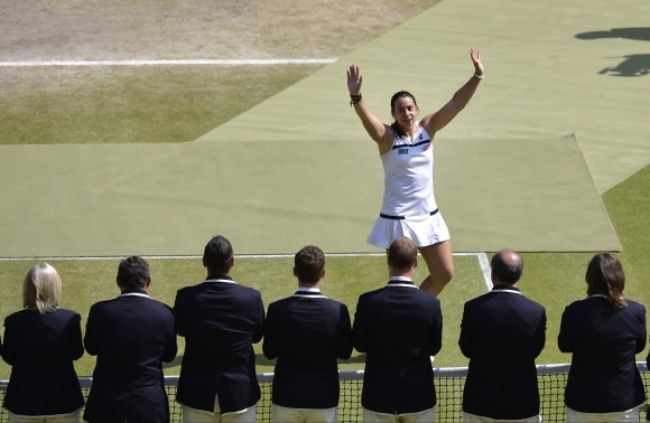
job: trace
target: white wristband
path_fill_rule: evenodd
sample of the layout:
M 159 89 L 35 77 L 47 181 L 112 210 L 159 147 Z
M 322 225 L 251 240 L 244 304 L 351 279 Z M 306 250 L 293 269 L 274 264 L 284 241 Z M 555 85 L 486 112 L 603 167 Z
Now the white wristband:
M 478 79 L 481 80 L 483 79 L 484 75 L 475 73 L 473 76 Z

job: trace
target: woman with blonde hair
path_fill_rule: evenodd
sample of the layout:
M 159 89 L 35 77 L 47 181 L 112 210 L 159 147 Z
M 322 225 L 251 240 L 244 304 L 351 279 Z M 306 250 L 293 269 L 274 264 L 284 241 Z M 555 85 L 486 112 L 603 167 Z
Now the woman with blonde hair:
M 585 276 L 588 298 L 571 303 L 563 312 L 558 340 L 559 350 L 572 353 L 572 360 L 565 391 L 566 421 L 573 422 L 639 422 L 639 408 L 645 401 L 644 387 L 636 364 L 635 355 L 644 350 L 646 343 L 646 319 L 644 306 L 623 297 L 625 277 L 621 263 L 615 256 L 607 253 L 595 254 L 589 264 Z
M 23 309 L 8 316 L 5 320 L 4 344 L 2 348 L 2 357 L 12 368 L 3 406 L 9 411 L 9 422 L 78 422 L 84 402 L 79 382 L 72 362 L 81 357 L 84 351 L 81 336 L 80 315 L 75 312 L 59 308 L 62 288 L 61 280 L 56 270 L 48 263 L 40 263 L 33 266 L 26 275 L 23 285 Z

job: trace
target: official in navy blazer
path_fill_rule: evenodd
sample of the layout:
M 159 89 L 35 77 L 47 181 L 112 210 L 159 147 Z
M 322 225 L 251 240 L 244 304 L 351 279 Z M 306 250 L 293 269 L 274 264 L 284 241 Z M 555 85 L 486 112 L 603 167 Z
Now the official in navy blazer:
M 518 289 L 518 282 L 523 271 L 523 259 L 513 250 L 502 250 L 493 256 L 491 262 L 491 278 L 493 287 L 491 291 L 465 303 L 461 326 L 459 345 L 462 352 L 470 361 L 463 396 L 463 422 L 484 422 L 484 418 L 525 422 L 539 422 L 539 397 L 535 359 L 542 351 L 545 343 L 546 315 L 544 307 L 524 296 Z
M 324 296 L 320 290 L 321 281 L 325 275 L 325 256 L 319 247 L 310 245 L 303 248 L 295 254 L 293 274 L 298 278 L 298 290 L 294 295 L 270 304 L 267 312 L 263 348 L 264 355 L 271 360 L 277 358 L 273 380 L 271 423 L 308 422 L 336 422 L 337 410 L 339 399 L 339 384 L 337 360 L 350 358 L 352 347 L 351 323 L 347 306 Z
M 635 354 L 640 353 L 646 346 L 646 319 L 644 305 L 623 298 L 625 276 L 622 265 L 616 257 L 607 253 L 595 254 L 589 264 L 585 276 L 588 298 L 570 303 L 562 315 L 558 344 L 560 351 L 572 353 L 572 360 L 565 391 L 565 400 L 568 421 L 639 421 L 639 406 L 645 402 L 644 388 L 640 374 L 636 366 Z
M 204 248 L 203 263 L 207 270 L 208 275 L 206 280 L 196 285 L 180 289 L 177 294 L 174 308 L 178 335 L 185 337 L 186 344 L 183 358 L 176 400 L 183 405 L 183 421 L 220 422 L 222 415 L 228 414 L 231 421 L 255 422 L 256 418 L 256 404 L 261 396 L 255 370 L 255 356 L 252 345 L 262 340 L 264 325 L 264 309 L 260 292 L 254 289 L 245 287 L 235 282 L 230 274 L 234 264 L 233 248 L 224 236 L 214 236 Z
M 9 421 L 43 421 L 43 416 L 59 415 L 60 421 L 78 422 L 84 401 L 78 379 L 72 363 L 83 355 L 83 348 L 79 314 L 69 310 L 58 308 L 62 290 L 61 280 L 56 270 L 47 263 L 40 263 L 33 266 L 26 275 L 23 284 L 23 309 L 8 316 L 5 320 L 5 334 L 2 357 L 6 363 L 12 366 L 3 406 L 9 411 Z
M 170 307 L 151 298 L 148 294 L 151 282 L 149 265 L 143 258 L 132 256 L 121 261 L 116 279 L 121 293 L 117 298 L 96 303 L 90 309 L 83 343 L 88 353 L 97 357 L 92 384 L 83 419 L 91 423 L 136 422 L 161 423 L 169 421 L 169 409 L 161 362 L 171 362 L 177 354 L 177 347 L 173 314 Z
M 434 421 L 436 397 L 431 359 L 441 348 L 442 328 L 442 316 L 439 300 L 430 294 L 419 289 L 413 282 L 412 277 L 417 264 L 417 247 L 410 239 L 403 237 L 393 241 L 388 250 L 387 255 L 390 280 L 386 286 L 361 295 L 358 301 L 353 326 L 353 345 L 360 352 L 367 353 L 361 403 L 364 409 L 364 422 L 394 421 L 395 417 L 403 418 L 406 413 L 412 421 Z

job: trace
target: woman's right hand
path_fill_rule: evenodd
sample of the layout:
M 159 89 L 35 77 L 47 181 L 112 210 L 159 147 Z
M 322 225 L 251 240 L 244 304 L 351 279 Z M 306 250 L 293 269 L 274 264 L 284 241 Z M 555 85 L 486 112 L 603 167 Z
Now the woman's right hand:
M 358 66 L 352 64 L 347 71 L 347 84 L 350 95 L 358 95 L 361 93 L 362 77 Z

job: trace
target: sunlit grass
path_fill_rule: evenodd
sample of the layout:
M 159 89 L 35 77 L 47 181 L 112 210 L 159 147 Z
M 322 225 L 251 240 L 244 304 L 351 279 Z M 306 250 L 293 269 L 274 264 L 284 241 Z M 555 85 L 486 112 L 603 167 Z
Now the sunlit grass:
M 317 70 L 319 66 L 267 66 L 263 68 L 247 66 L 222 67 L 206 66 L 73 68 L 24 68 L 19 72 L 0 68 L 0 108 L 2 115 L 0 122 L 0 144 L 103 143 L 162 143 L 191 141 L 284 89 Z

